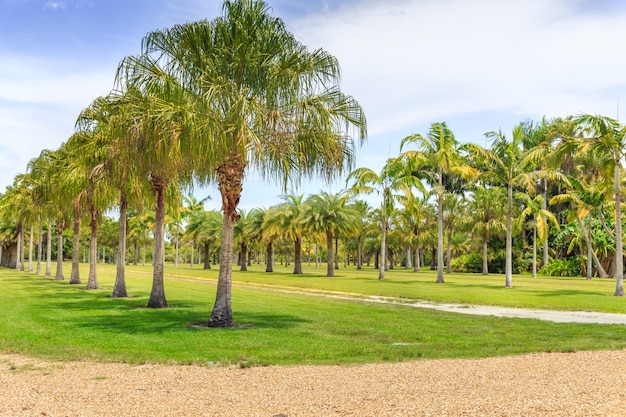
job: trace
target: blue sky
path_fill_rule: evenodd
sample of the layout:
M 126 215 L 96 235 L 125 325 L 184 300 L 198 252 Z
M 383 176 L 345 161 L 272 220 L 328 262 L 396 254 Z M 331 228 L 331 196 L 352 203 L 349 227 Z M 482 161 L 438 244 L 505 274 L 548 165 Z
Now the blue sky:
M 338 58 L 343 72 L 342 89 L 362 103 L 368 120 L 369 139 L 357 152 L 357 165 L 379 170 L 387 157 L 397 155 L 401 139 L 413 133 L 426 134 L 432 122 L 446 121 L 459 140 L 487 145 L 483 133 L 500 129 L 506 134 L 520 121 L 588 113 L 606 114 L 624 121 L 626 102 L 626 2 L 615 0 L 388 0 L 384 2 L 371 0 L 270 0 L 275 15 L 284 19 L 290 31 L 311 48 L 323 47 Z M 15 175 L 25 171 L 28 161 L 45 148 L 55 149 L 72 134 L 76 117 L 95 97 L 106 94 L 112 87 L 116 66 L 125 55 L 138 53 L 142 37 L 151 30 L 202 19 L 211 19 L 222 13 L 220 0 L 0 0 L 0 191 L 12 182 Z M 251 173 L 246 181 L 240 206 L 245 209 L 277 204 L 281 189 L 263 182 Z M 294 192 L 308 194 L 325 190 L 335 192 L 343 188 L 342 178 L 334 184 L 306 183 Z M 196 193 L 218 200 L 220 195 L 213 186 Z

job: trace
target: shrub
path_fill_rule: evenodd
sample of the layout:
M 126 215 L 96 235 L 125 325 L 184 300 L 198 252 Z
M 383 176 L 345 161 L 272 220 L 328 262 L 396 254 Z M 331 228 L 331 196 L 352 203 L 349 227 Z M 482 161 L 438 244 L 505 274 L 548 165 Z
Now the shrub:
M 580 269 L 579 264 L 576 260 L 559 259 L 555 259 L 550 261 L 547 265 L 544 266 L 537 272 L 541 275 L 548 276 L 552 276 L 571 277 L 580 275 Z
M 478 273 L 482 272 L 482 258 L 479 254 L 471 253 L 473 254 L 463 255 L 456 258 L 451 261 L 451 267 L 452 271 L 456 272 L 465 273 Z

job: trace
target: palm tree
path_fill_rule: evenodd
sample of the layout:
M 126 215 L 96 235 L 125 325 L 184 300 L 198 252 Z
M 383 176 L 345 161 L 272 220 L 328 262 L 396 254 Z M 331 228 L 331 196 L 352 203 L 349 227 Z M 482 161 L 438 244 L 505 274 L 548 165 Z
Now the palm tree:
M 480 238 L 482 242 L 482 256 L 483 260 L 482 275 L 489 275 L 488 258 L 488 243 L 491 236 L 497 236 L 506 235 L 507 228 L 506 224 L 507 202 L 506 194 L 501 187 L 477 187 L 473 194 L 473 198 L 469 201 L 469 213 L 471 213 L 471 233 Z
M 568 219 L 570 221 L 574 218 L 587 248 L 587 279 L 592 279 L 592 261 L 596 263 L 596 268 L 600 277 L 604 278 L 608 276 L 604 268 L 593 247 L 592 237 L 589 228 L 584 224 L 589 222 L 584 220 L 592 218 L 591 214 L 596 210 L 602 211 L 605 199 L 605 188 L 604 180 L 598 177 L 586 179 L 586 183 L 583 183 L 583 178 L 578 178 L 571 176 L 569 179 L 569 187 L 563 193 L 555 195 L 550 201 L 550 205 L 565 203 L 569 204 L 571 208 L 570 215 Z
M 215 302 L 208 325 L 214 327 L 225 327 L 233 325 L 231 301 L 233 234 L 234 223 L 238 218 L 237 208 L 241 195 L 243 178 L 248 167 L 254 167 L 267 178 L 279 181 L 285 187 L 289 181 L 298 182 L 301 178 L 320 175 L 329 180 L 352 164 L 354 151 L 352 128 L 359 139 L 366 135 L 364 112 L 354 99 L 341 93 L 338 87 L 339 69 L 336 59 L 321 49 L 311 52 L 287 31 L 283 21 L 272 16 L 268 5 L 264 1 L 234 0 L 223 3 L 224 16 L 212 20 L 178 25 L 170 29 L 151 32 L 144 38 L 142 56 L 126 58 L 119 75 L 126 79 L 133 79 L 141 89 L 148 90 L 164 83 L 171 87 L 166 92 L 179 91 L 175 107 L 168 98 L 168 115 L 178 110 L 187 115 L 183 119 L 187 130 L 174 130 L 192 139 L 191 144 L 178 147 L 186 151 L 191 161 L 196 155 L 200 160 L 194 167 L 195 173 L 209 181 L 216 180 L 222 199 L 222 210 L 224 215 L 218 286 Z M 157 176 L 156 184 L 163 184 L 165 176 Z
M 605 170 L 605 177 L 612 180 L 615 203 L 615 269 L 616 285 L 615 296 L 624 296 L 623 280 L 624 276 L 623 251 L 622 221 L 621 208 L 622 199 L 621 188 L 621 165 L 626 147 L 626 127 L 615 120 L 604 116 L 584 114 L 573 119 L 579 130 L 577 143 L 579 154 L 591 154 L 597 159 L 604 162 Z
M 382 216 L 381 221 L 381 245 L 379 275 L 379 280 L 384 279 L 386 266 L 386 255 L 387 251 L 386 236 L 388 225 L 388 215 L 399 197 L 411 195 L 411 186 L 421 186 L 421 182 L 411 175 L 401 175 L 406 168 L 401 158 L 390 158 L 387 161 L 380 174 L 378 174 L 370 168 L 359 168 L 351 172 L 346 181 L 346 184 L 352 183 L 348 190 L 351 195 L 370 194 L 375 193 L 382 196 L 381 209 Z M 393 194 L 397 191 L 401 191 L 400 195 Z
M 445 122 L 432 124 L 426 137 L 416 134 L 404 138 L 401 144 L 401 151 L 408 145 L 415 145 L 418 149 L 414 151 L 405 151 L 400 157 L 407 159 L 408 170 L 418 177 L 424 177 L 429 183 L 437 197 L 438 226 L 437 257 L 437 283 L 444 283 L 443 268 L 444 263 L 443 252 L 443 196 L 446 191 L 445 185 L 451 177 L 468 177 L 474 174 L 473 168 L 466 164 L 462 157 L 460 144 Z
M 555 179 L 564 179 L 563 175 L 553 170 L 547 169 L 533 170 L 539 157 L 545 154 L 545 150 L 534 148 L 524 152 L 522 148 L 525 131 L 522 123 L 513 128 L 512 139 L 508 140 L 505 135 L 500 132 L 488 132 L 484 135 L 492 141 L 492 148 L 488 150 L 474 144 L 466 145 L 470 153 L 469 157 L 481 168 L 483 179 L 487 184 L 507 187 L 507 226 L 505 264 L 505 288 L 512 288 L 512 245 L 513 223 L 513 191 L 515 187 L 531 193 L 535 193 L 537 181 L 542 178 Z
M 547 240 L 549 224 L 551 222 L 558 231 L 559 225 L 557 220 L 553 213 L 543 208 L 545 205 L 542 195 L 538 195 L 533 198 L 525 193 L 517 193 L 516 198 L 525 202 L 525 207 L 522 211 L 518 220 L 518 227 L 523 228 L 526 221 L 529 217 L 533 217 L 530 223 L 533 233 L 533 249 L 532 272 L 533 279 L 537 277 L 537 238 L 539 238 L 539 242 L 542 243 Z
M 239 257 L 240 271 L 247 271 L 247 259 L 248 249 L 254 231 L 250 228 L 250 220 L 247 212 L 240 209 L 238 221 L 234 225 L 234 239 L 240 245 Z
M 334 264 L 333 241 L 338 234 L 351 229 L 359 220 L 357 217 L 358 213 L 353 206 L 347 204 L 348 200 L 347 196 L 343 194 L 330 194 L 326 192 L 320 192 L 322 193 L 310 196 L 305 202 L 303 210 L 303 221 L 307 230 L 314 233 L 324 233 L 326 237 L 327 249 L 327 277 L 334 277 Z

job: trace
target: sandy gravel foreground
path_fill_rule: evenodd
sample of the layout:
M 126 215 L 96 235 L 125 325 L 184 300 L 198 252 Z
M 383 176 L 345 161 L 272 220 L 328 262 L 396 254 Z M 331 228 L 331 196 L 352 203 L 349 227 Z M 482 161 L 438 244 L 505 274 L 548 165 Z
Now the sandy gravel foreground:
M 325 416 L 626 416 L 626 351 L 561 353 L 548 353 L 478 360 L 442 360 L 392 364 L 374 364 L 359 366 L 326 366 L 262 367 L 243 369 L 184 366 L 111 364 L 88 362 L 48 362 L 17 355 L 0 355 L 0 416 L 267 416 L 272 417 Z

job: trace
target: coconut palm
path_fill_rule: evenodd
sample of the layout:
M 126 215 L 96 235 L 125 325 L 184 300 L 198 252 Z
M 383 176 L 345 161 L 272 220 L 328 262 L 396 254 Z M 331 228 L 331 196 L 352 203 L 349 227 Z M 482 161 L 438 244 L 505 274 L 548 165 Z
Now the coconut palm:
M 446 191 L 446 184 L 453 178 L 468 177 L 475 174 L 475 170 L 467 164 L 461 155 L 461 145 L 445 122 L 432 124 L 426 137 L 416 134 L 404 138 L 401 143 L 401 151 L 408 145 L 416 146 L 417 150 L 406 151 L 400 156 L 407 160 L 408 170 L 419 178 L 424 177 L 429 183 L 437 197 L 438 226 L 437 257 L 437 283 L 444 283 L 443 268 L 444 263 L 443 250 L 443 196 Z

